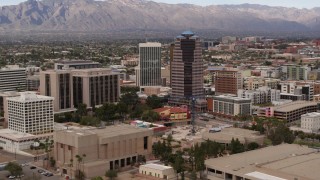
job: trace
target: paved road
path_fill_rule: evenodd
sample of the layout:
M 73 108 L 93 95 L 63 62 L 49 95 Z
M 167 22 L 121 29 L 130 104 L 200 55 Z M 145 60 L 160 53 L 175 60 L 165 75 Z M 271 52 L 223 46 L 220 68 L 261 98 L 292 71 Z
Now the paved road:
M 27 179 L 28 177 L 32 179 L 34 179 L 32 177 L 36 176 L 40 176 L 42 180 L 58 180 L 63 179 L 58 175 L 56 175 L 51 177 L 47 177 L 38 173 L 38 170 L 43 168 L 38 167 L 35 169 L 30 169 L 30 166 L 33 166 L 31 165 L 27 166 L 24 166 L 23 169 L 23 174 L 26 176 L 21 179 Z M 20 164 L 27 163 L 29 164 L 33 162 L 34 160 L 34 158 L 33 157 L 25 156 L 17 154 L 6 152 L 7 151 L 0 150 L 0 156 L 2 155 L 7 156 L 14 160 L 15 161 Z M 9 179 L 5 176 L 9 175 L 9 172 L 7 171 L 0 171 L 0 180 L 4 180 Z

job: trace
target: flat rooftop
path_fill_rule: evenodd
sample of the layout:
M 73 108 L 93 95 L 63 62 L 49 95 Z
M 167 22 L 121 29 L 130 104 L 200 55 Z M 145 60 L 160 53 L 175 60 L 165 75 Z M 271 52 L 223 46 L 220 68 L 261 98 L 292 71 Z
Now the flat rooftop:
M 84 136 L 96 134 L 99 138 L 108 138 L 117 137 L 123 135 L 133 134 L 138 133 L 146 133 L 146 134 L 150 132 L 152 133 L 153 131 L 149 129 L 142 128 L 136 127 L 130 125 L 124 124 L 119 125 L 107 126 L 103 128 L 99 128 L 93 127 L 86 129 L 83 128 L 79 129 L 71 129 L 56 131 L 56 133 L 70 133 L 70 136 L 72 133 L 72 135 L 80 137 L 80 136 Z
M 54 134 L 52 133 L 45 134 L 39 135 L 34 135 L 26 133 L 24 133 L 16 131 L 9 129 L 1 129 L 0 132 L 0 138 L 4 138 L 9 140 L 18 141 L 29 140 L 33 140 L 38 138 L 51 136 Z
M 55 62 L 58 64 L 101 64 L 99 63 L 94 61 L 88 60 L 62 60 Z
M 282 105 L 276 106 L 274 108 L 275 111 L 282 112 L 287 112 L 299 109 L 305 107 L 309 106 L 313 106 L 317 105 L 317 102 L 303 101 L 293 101 L 295 102 L 287 103 Z
M 230 143 L 232 139 L 232 138 L 237 139 L 238 138 L 240 142 L 244 143 L 247 139 L 248 140 L 252 142 L 254 140 L 263 140 L 265 136 L 260 134 L 259 132 L 245 129 L 235 128 L 229 127 L 231 128 L 221 128 L 223 129 L 219 132 L 211 133 L 207 131 L 202 134 L 202 138 L 205 140 L 210 139 L 208 140 L 216 141 L 220 143 Z
M 205 161 L 207 167 L 211 168 L 250 179 L 254 180 L 259 179 L 265 179 L 269 180 L 273 179 L 292 179 L 296 178 L 306 180 L 318 180 L 320 176 L 319 166 L 320 164 L 320 154 L 318 150 L 299 145 L 293 144 L 283 144 L 276 146 L 271 146 L 264 148 L 233 155 L 224 157 L 210 159 Z
M 313 112 L 311 113 L 304 114 L 300 117 L 319 117 L 320 115 L 320 113 L 316 112 Z
M 157 170 L 161 170 L 172 169 L 172 167 L 168 166 L 166 166 L 158 164 L 151 163 L 151 164 L 140 165 L 143 167 L 144 167 Z

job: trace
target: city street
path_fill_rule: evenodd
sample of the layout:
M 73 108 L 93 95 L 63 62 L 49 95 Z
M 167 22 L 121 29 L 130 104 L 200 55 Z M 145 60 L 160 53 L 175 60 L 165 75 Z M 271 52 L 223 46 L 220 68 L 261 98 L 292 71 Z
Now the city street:
M 0 151 L 0 157 L 6 157 L 3 159 L 9 159 L 18 163 L 21 164 L 27 163 L 28 165 L 23 167 L 23 171 L 24 177 L 20 179 L 27 179 L 31 177 L 38 176 L 39 176 L 44 180 L 58 180 L 62 179 L 60 175 L 56 174 L 53 175 L 55 176 L 47 177 L 38 173 L 39 168 L 40 169 L 44 170 L 43 168 L 33 165 L 34 159 L 33 157 L 25 156 L 17 154 L 11 153 L 1 150 Z M 11 174 L 7 171 L 3 171 L 0 171 L 0 180 L 3 180 L 8 179 L 7 176 L 7 175 Z M 31 166 L 35 166 L 37 168 L 35 169 L 30 169 Z M 2 162 L 0 162 L 0 163 L 4 163 Z M 53 171 L 52 173 L 54 173 Z

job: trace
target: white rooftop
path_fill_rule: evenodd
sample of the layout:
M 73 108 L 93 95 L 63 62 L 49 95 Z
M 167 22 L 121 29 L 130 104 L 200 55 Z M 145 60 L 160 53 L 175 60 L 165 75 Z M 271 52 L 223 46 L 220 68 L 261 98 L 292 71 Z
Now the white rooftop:
M 38 138 L 52 136 L 53 134 L 51 133 L 38 135 L 34 135 L 26 133 L 24 133 L 16 131 L 9 129 L 1 129 L 0 132 L 0 138 L 3 138 L 8 139 L 14 141 L 32 140 L 33 140 Z
M 140 165 L 143 167 L 149 168 L 157 170 L 161 170 L 172 169 L 172 167 L 168 166 L 161 165 L 159 164 L 155 164 L 151 163 L 151 164 Z
M 26 102 L 36 101 L 43 100 L 54 100 L 54 98 L 53 97 L 38 95 L 34 92 L 22 92 L 21 91 L 20 96 L 12 97 L 8 98 L 8 101 Z
M 313 113 L 309 113 L 301 115 L 301 117 L 319 117 L 320 115 L 320 113 L 316 112 L 311 112 Z

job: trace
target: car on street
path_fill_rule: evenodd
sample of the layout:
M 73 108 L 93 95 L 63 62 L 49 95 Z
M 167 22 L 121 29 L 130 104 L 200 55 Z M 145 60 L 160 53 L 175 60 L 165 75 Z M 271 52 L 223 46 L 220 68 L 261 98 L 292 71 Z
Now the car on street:
M 11 179 L 15 179 L 15 176 L 10 176 L 7 178 Z
M 31 166 L 30 169 L 36 169 L 36 167 L 35 166 Z
M 39 168 L 38 173 L 40 173 L 40 174 L 44 172 L 45 171 L 40 169 Z
M 48 177 L 54 176 L 53 175 L 53 173 L 49 172 L 45 175 Z

